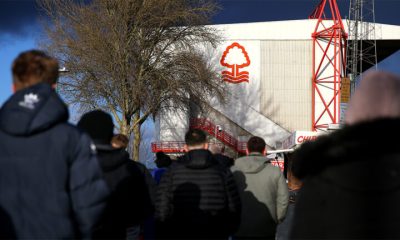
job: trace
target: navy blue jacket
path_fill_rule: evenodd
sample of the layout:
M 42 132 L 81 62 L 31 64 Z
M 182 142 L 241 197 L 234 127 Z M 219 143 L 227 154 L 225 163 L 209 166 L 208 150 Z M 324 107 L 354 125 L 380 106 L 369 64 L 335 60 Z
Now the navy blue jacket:
M 91 145 L 91 140 L 87 135 L 83 134 L 73 126 L 67 123 L 68 115 L 67 107 L 48 84 L 38 84 L 16 92 L 3 106 L 0 111 L 0 231 L 1 237 L 34 238 L 45 238 L 49 239 L 89 237 L 105 205 L 108 189 L 105 182 L 102 178 L 100 167 L 94 153 L 95 149 Z M 9 227 L 6 229 L 1 227 L 5 225 Z
M 104 175 L 105 180 L 108 185 L 111 192 L 102 221 L 101 227 L 95 232 L 94 237 L 98 239 L 126 239 L 127 232 L 127 228 L 143 223 L 146 219 L 152 215 L 154 211 L 150 195 L 150 190 L 147 185 L 144 171 L 145 166 L 131 160 L 128 153 L 123 149 L 115 149 L 110 145 L 96 144 L 98 155 L 98 159 Z

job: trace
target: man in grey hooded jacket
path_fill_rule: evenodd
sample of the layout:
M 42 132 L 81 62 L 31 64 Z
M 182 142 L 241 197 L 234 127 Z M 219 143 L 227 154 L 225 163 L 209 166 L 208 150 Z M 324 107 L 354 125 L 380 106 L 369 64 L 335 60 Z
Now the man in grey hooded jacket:
M 238 186 L 242 203 L 241 222 L 238 230 L 235 235 L 235 239 L 275 239 L 276 225 L 284 219 L 288 204 L 288 190 L 286 182 L 279 168 L 271 165 L 270 160 L 266 158 L 266 143 L 261 137 L 251 137 L 247 144 L 247 156 L 236 159 L 234 166 L 231 168 Z

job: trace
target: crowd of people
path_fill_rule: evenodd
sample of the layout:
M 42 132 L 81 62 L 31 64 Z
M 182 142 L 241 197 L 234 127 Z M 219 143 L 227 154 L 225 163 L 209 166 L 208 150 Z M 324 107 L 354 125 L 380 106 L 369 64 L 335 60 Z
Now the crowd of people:
M 264 139 L 254 136 L 247 141 L 247 155 L 234 160 L 225 155 L 223 147 L 218 145 L 209 146 L 206 133 L 198 129 L 189 129 L 185 136 L 185 154 L 172 161 L 167 154 L 160 152 L 156 154 L 157 169 L 150 171 L 142 164 L 131 159 L 127 151 L 129 140 L 124 134 L 115 134 L 112 116 L 101 110 L 93 110 L 83 115 L 76 126 L 68 123 L 68 108 L 54 90 L 58 77 L 58 62 L 42 51 L 32 50 L 19 54 L 12 66 L 14 93 L 0 109 L 0 238 L 59 239 L 93 238 L 98 239 L 299 239 L 322 238 L 400 238 L 399 222 L 400 208 L 396 201 L 400 199 L 400 153 L 395 137 L 400 135 L 400 77 L 389 73 L 374 72 L 367 75 L 352 98 L 346 116 L 346 127 L 304 144 L 292 154 L 288 155 L 285 174 L 271 164 Z M 392 135 L 395 140 L 389 141 L 388 135 Z

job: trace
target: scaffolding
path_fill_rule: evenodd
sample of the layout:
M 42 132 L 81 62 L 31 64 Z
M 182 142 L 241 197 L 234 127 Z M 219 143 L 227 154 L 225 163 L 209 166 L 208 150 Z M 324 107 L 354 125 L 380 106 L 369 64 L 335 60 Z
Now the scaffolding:
M 358 80 L 362 78 L 362 73 L 371 68 L 377 69 L 376 33 L 375 16 L 375 7 L 374 0 L 350 0 L 349 15 L 348 25 L 349 27 L 349 33 L 347 53 L 347 76 L 350 80 L 351 86 L 351 92 L 354 92 Z

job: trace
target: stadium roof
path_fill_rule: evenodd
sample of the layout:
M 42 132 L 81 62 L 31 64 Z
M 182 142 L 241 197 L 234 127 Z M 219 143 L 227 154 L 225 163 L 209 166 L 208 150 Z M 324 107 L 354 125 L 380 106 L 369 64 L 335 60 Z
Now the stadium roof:
M 305 19 L 303 20 L 298 20 L 276 21 L 265 22 L 243 23 L 226 24 L 210 25 L 221 32 L 225 40 L 236 40 L 234 41 L 246 40 L 312 40 L 312 34 L 314 31 L 318 20 L 314 19 Z M 386 58 L 400 49 L 400 26 L 394 25 L 375 23 L 375 35 L 377 50 L 377 60 L 379 62 Z M 349 21 L 343 18 L 343 22 L 346 32 L 348 32 L 348 25 Z M 322 22 L 324 22 L 327 26 L 331 25 L 329 19 Z M 364 71 L 372 66 L 363 65 Z M 373 24 L 371 23 L 363 23 L 366 24 Z

